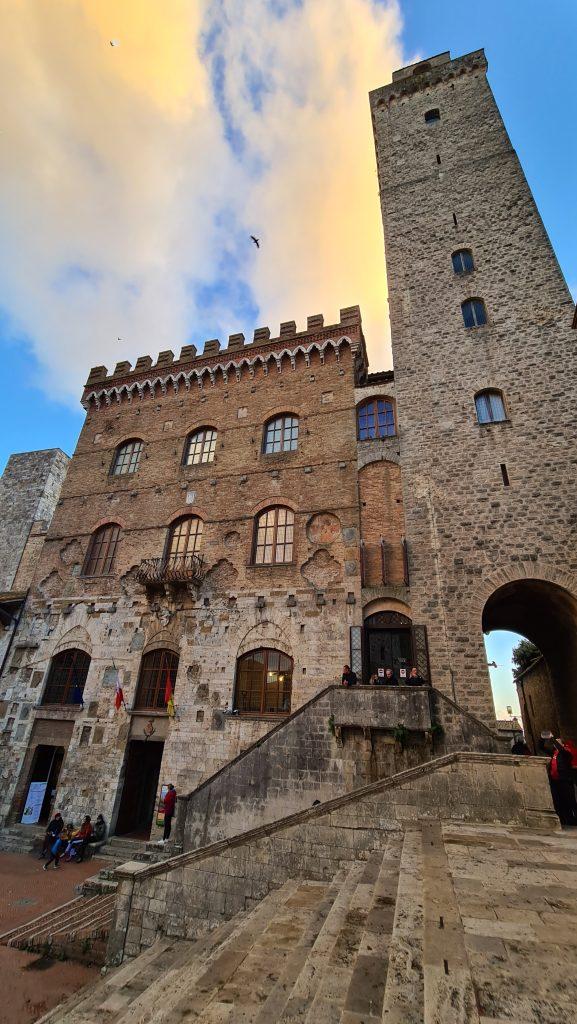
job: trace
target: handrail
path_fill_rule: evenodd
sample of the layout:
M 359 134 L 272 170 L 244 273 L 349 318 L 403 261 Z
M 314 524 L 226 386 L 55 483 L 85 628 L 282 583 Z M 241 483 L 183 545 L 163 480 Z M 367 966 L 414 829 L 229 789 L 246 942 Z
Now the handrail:
M 516 766 L 529 760 L 533 763 L 548 765 L 549 758 L 520 755 L 508 755 L 463 751 L 457 751 L 431 760 L 383 779 L 373 782 L 342 795 L 284 817 L 192 851 L 185 852 L 154 864 L 144 864 L 134 861 L 118 866 L 115 871 L 115 878 L 129 878 L 139 882 L 145 879 L 176 870 L 188 864 L 206 859 L 226 850 L 291 827 L 318 817 L 322 817 L 367 796 L 402 786 L 413 780 L 458 762 L 506 765 Z
M 189 555 L 144 559 L 136 569 L 135 576 L 139 582 L 150 585 L 166 583 L 191 583 L 198 584 L 202 582 L 206 574 L 205 564 L 202 556 L 195 554 Z

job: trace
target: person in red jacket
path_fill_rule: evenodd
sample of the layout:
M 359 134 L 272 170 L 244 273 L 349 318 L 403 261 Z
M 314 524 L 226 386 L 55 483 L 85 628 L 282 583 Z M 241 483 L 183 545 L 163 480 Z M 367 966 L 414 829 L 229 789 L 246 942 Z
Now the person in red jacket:
M 167 792 L 164 797 L 164 830 L 162 842 L 166 842 L 169 838 L 171 833 L 172 821 L 175 811 L 175 807 L 177 798 L 177 794 L 173 784 L 169 784 Z

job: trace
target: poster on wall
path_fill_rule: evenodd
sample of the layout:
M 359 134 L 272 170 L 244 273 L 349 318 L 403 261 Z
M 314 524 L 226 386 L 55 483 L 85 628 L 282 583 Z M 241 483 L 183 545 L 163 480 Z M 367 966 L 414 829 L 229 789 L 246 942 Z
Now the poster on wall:
M 162 785 L 158 809 L 156 822 L 157 826 L 162 827 L 164 826 L 164 799 L 166 794 L 168 790 L 168 785 Z
M 31 782 L 29 788 L 27 798 L 21 820 L 22 824 L 36 824 L 39 820 L 48 782 L 48 780 L 41 782 Z

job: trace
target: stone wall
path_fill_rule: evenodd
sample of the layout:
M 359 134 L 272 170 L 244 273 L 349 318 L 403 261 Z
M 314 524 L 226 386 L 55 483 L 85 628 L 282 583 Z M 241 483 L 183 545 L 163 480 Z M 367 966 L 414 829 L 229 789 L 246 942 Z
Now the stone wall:
M 503 757 L 487 754 L 454 754 L 409 771 L 392 782 L 382 781 L 348 795 L 207 848 L 179 856 L 153 867 L 131 862 L 116 870 L 120 883 L 116 914 L 109 945 L 109 962 L 117 963 L 151 945 L 159 933 L 189 939 L 252 906 L 290 878 L 331 879 L 342 864 L 367 857 L 370 850 L 382 848 L 390 830 L 400 831 L 419 818 L 499 823 L 551 829 L 560 827 L 553 810 L 544 759 Z
M 482 633 L 482 611 L 489 597 L 506 581 L 542 579 L 577 596 L 577 552 L 574 535 L 574 457 L 577 429 L 573 410 L 577 397 L 572 301 L 517 157 L 511 145 L 486 77 L 486 60 L 481 50 L 457 59 L 444 54 L 427 70 L 418 66 L 394 74 L 392 83 L 370 94 L 384 229 L 405 515 L 410 567 L 410 602 L 413 620 L 427 625 L 432 676 L 436 686 L 478 716 L 492 723 L 494 712 Z M 474 396 L 487 387 L 503 391 L 508 420 L 481 425 L 477 421 Z M 472 296 L 484 298 L 488 319 L 486 326 L 465 328 L 460 304 Z M 463 247 L 471 250 L 475 267 L 471 274 L 454 274 L 451 253 Z M 554 634 L 552 602 L 544 599 L 540 609 L 543 637 Z M 577 663 L 574 643 L 563 655 L 573 674 Z M 426 123 L 425 112 L 438 108 L 441 118 Z M 571 725 L 577 726 L 576 702 Z
M 55 509 L 69 461 L 68 457 L 58 449 L 11 455 L 0 480 L 0 505 L 2 512 L 0 523 L 0 592 L 15 590 L 25 591 L 30 584 L 46 530 Z
M 508 747 L 482 723 L 463 713 L 442 695 L 426 688 L 332 687 L 319 694 L 287 720 L 269 732 L 189 795 L 179 797 L 177 835 L 185 850 L 194 849 L 242 831 L 249 820 L 253 825 L 269 822 L 312 805 L 313 801 L 324 801 L 430 760 L 436 755 L 457 751 L 508 752 Z M 408 731 L 402 742 L 395 740 L 395 730 L 400 724 Z
M 545 730 L 553 732 L 554 736 L 558 737 L 561 731 L 558 711 L 547 665 L 544 658 L 540 657 L 515 679 L 521 712 L 524 732 L 526 741 L 534 752 L 538 752 L 538 746 L 541 732 Z

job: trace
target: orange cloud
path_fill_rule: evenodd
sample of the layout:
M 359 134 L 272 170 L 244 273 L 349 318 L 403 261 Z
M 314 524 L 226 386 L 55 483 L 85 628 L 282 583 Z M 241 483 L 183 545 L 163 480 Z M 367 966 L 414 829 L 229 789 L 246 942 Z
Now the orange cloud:
M 41 367 L 40 384 L 55 395 L 75 402 L 89 366 L 178 347 L 201 325 L 208 337 L 254 326 L 238 320 L 239 294 L 250 294 L 259 311 L 258 321 L 271 325 L 318 311 L 333 319 L 340 306 L 360 302 L 373 364 L 386 365 L 386 302 L 382 234 L 367 93 L 403 62 L 396 42 L 400 25 L 397 7 L 367 0 L 250 0 L 198 0 L 61 0 L 55 5 L 36 0 L 5 0 L 0 52 L 0 210 L 3 228 L 0 268 L 2 304 L 16 327 L 30 338 Z M 259 253 L 246 242 L 251 231 L 263 237 Z

